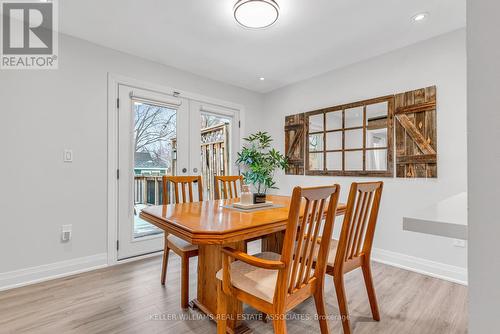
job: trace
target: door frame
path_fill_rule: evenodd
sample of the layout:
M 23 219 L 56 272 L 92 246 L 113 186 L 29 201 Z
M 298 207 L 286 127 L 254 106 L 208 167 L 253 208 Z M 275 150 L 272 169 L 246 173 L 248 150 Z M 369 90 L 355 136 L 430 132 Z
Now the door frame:
M 120 84 L 163 94 L 176 95 L 202 103 L 209 104 L 233 111 L 234 122 L 240 126 L 233 129 L 234 133 L 234 137 L 232 141 L 238 149 L 241 147 L 241 134 L 244 133 L 244 120 L 245 111 L 243 105 L 209 97 L 203 95 L 177 89 L 132 78 L 118 74 L 108 72 L 107 77 L 108 84 L 107 105 L 107 212 L 107 254 L 108 266 L 138 260 L 157 255 L 156 253 L 139 256 L 122 260 L 118 260 L 117 244 L 118 236 L 118 181 L 117 177 L 118 163 L 118 87 Z

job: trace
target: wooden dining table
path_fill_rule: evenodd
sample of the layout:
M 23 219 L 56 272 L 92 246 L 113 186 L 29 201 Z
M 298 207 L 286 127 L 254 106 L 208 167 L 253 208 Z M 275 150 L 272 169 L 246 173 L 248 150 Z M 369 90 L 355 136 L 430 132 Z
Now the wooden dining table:
M 291 198 L 287 196 L 268 195 L 267 200 L 272 202 L 276 207 L 268 208 L 256 211 L 245 212 L 227 206 L 240 199 L 218 200 L 213 200 L 198 202 L 151 206 L 144 208 L 140 214 L 141 218 L 165 231 L 198 246 L 199 250 L 198 263 L 198 275 L 197 298 L 192 301 L 192 305 L 211 317 L 217 315 L 217 281 L 216 274 L 222 267 L 222 247 L 228 246 L 238 250 L 246 251 L 244 241 L 262 237 L 262 251 L 281 253 Z M 234 320 L 227 323 L 231 331 L 235 332 L 238 325 L 237 319 L 241 319 L 242 307 L 241 302 L 234 300 L 229 305 L 228 314 L 234 314 Z M 342 215 L 346 208 L 345 204 L 338 204 L 337 215 Z

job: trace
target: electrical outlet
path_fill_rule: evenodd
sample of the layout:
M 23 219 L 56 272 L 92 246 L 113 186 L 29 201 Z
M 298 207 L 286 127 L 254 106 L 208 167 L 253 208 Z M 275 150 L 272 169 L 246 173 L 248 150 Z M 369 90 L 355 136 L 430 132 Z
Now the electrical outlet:
M 466 247 L 466 241 L 464 240 L 459 239 L 455 239 L 453 242 L 453 246 L 455 247 L 464 248 Z
M 73 162 L 73 151 L 70 149 L 64 149 L 63 161 L 69 163 Z
M 71 239 L 72 229 L 72 225 L 62 225 L 61 230 L 61 241 L 65 242 L 69 242 Z

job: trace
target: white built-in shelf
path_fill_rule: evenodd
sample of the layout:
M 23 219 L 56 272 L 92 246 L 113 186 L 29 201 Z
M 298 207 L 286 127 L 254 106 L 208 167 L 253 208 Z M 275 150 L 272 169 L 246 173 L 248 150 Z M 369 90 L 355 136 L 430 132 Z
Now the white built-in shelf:
M 409 216 L 403 217 L 403 230 L 435 235 L 457 239 L 467 240 L 467 193 L 463 192 L 441 201 L 429 207 L 420 210 Z

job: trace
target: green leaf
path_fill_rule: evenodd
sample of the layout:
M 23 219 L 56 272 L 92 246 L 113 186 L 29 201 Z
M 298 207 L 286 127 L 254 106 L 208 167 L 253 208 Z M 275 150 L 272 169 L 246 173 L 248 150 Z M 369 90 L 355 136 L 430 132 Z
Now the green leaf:
M 277 189 L 273 178 L 274 172 L 278 169 L 286 169 L 288 166 L 288 161 L 286 157 L 274 148 L 271 148 L 272 138 L 268 133 L 259 131 L 259 132 L 252 134 L 247 137 L 243 138 L 246 143 L 243 147 L 241 151 L 237 153 L 237 158 L 236 162 L 243 170 L 242 174 L 246 183 L 252 184 L 260 191 L 270 189 Z

